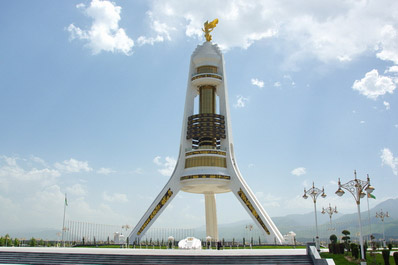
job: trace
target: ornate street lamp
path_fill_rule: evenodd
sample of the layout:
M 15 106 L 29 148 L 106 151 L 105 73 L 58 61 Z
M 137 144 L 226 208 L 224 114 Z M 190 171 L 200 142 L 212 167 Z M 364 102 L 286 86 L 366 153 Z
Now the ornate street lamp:
M 317 216 L 316 207 L 316 203 L 318 196 L 320 196 L 325 199 L 326 195 L 324 192 L 324 188 L 322 186 L 322 190 L 314 186 L 314 182 L 313 181 L 313 186 L 307 191 L 304 187 L 304 193 L 303 198 L 306 199 L 308 198 L 308 194 L 313 199 L 314 205 L 315 220 L 316 230 L 316 247 L 319 252 L 320 250 L 320 243 L 318 229 Z
M 337 208 L 337 206 L 336 206 L 333 208 L 329 202 L 329 207 L 324 208 L 323 206 L 322 210 L 322 214 L 326 214 L 326 212 L 329 216 L 330 220 L 330 231 L 334 230 L 332 226 L 332 215 L 336 213 L 336 214 L 338 213 Z
M 250 248 L 252 248 L 252 242 L 253 238 L 252 235 L 253 225 L 251 224 L 247 225 L 246 226 L 246 230 L 250 231 L 249 232 L 250 240 Z
M 335 193 L 339 196 L 345 195 L 343 194 L 346 193 L 342 190 L 344 189 L 350 192 L 353 196 L 356 202 L 357 206 L 358 214 L 358 218 L 360 230 L 359 239 L 360 239 L 361 251 L 361 257 L 362 261 L 361 264 L 366 264 L 366 262 L 364 254 L 364 249 L 362 233 L 362 228 L 360 210 L 360 199 L 366 196 L 366 193 L 371 194 L 374 190 L 374 186 L 373 188 L 370 184 L 370 179 L 368 174 L 367 177 L 367 181 L 365 181 L 358 179 L 357 178 L 356 170 L 354 170 L 354 180 L 352 180 L 344 184 L 341 184 L 340 179 L 339 177 L 338 185 L 338 189 Z
M 384 222 L 384 218 L 386 218 L 390 217 L 388 213 L 389 212 L 385 212 L 385 214 L 381 209 L 380 212 L 376 212 L 376 218 L 380 218 L 382 222 L 383 226 L 383 247 L 386 248 L 385 233 Z

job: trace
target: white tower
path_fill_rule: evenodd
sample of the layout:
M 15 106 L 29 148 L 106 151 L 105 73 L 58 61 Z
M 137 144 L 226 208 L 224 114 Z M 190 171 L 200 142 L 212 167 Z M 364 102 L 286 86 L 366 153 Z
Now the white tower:
M 241 175 L 235 159 L 231 128 L 225 68 L 223 55 L 217 45 L 211 43 L 211 37 L 209 33 L 214 28 L 218 21 L 216 20 L 210 23 L 205 23 L 206 42 L 198 46 L 191 57 L 184 112 L 179 157 L 175 168 L 168 182 L 133 230 L 130 235 L 130 242 L 138 241 L 155 221 L 180 190 L 191 193 L 204 194 L 205 200 L 206 230 L 206 236 L 210 236 L 214 241 L 218 241 L 218 231 L 216 209 L 216 199 L 215 194 L 220 193 L 233 192 L 257 225 L 265 234 L 269 242 L 283 243 L 284 239 L 278 229 L 263 208 Z M 198 96 L 197 105 L 195 109 L 195 100 Z M 197 108 L 199 113 L 194 113 Z

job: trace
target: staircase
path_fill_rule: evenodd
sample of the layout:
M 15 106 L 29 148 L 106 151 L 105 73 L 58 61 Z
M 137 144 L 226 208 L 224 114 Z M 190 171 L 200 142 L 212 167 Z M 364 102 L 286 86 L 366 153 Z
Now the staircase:
M 50 253 L 28 252 L 0 251 L 0 264 L 288 264 L 305 265 L 314 264 L 309 255 L 270 255 L 228 256 L 215 255 L 210 256 L 204 255 L 134 255 L 112 254 L 91 254 L 69 253 Z

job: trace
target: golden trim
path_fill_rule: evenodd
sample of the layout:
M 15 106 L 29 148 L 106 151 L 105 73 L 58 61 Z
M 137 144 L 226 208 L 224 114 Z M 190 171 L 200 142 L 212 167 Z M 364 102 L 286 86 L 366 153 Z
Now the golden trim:
M 141 227 L 139 231 L 138 230 L 137 235 L 140 235 L 142 232 L 151 221 L 156 215 L 162 207 L 163 207 L 173 194 L 173 193 L 170 188 L 168 190 L 157 205 L 156 206 L 150 215 Z
M 217 68 L 218 70 L 217 66 L 211 65 L 202 65 L 204 66 L 200 66 L 196 68 L 196 74 L 200 74 L 209 73 L 217 74 L 218 73 Z
M 206 174 L 204 175 L 192 175 L 180 177 L 180 181 L 192 179 L 216 179 L 229 180 L 231 179 L 230 176 L 220 175 L 214 175 Z
M 218 118 L 224 120 L 224 116 L 219 114 L 209 113 L 200 113 L 202 114 L 197 114 L 189 116 L 188 119 L 189 120 L 190 120 L 203 117 L 213 117 Z
M 243 201 L 249 209 L 250 211 L 256 219 L 260 224 L 267 234 L 270 235 L 270 233 L 268 229 L 265 225 L 264 223 L 259 216 L 257 212 L 254 208 L 252 204 L 244 193 L 241 188 L 240 189 L 238 192 L 238 194 Z
M 197 157 L 186 158 L 185 161 L 185 168 L 200 167 L 202 166 L 207 167 L 221 167 L 226 168 L 227 166 L 225 157 L 209 156 L 195 156 Z
M 221 155 L 225 156 L 226 154 L 226 152 L 224 151 L 206 150 L 201 150 L 199 151 L 193 151 L 185 153 L 185 156 L 188 156 L 202 154 L 212 154 Z

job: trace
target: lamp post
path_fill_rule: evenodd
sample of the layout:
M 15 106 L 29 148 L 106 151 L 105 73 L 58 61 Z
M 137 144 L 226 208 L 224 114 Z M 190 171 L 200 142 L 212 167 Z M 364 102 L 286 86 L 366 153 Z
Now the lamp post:
M 313 181 L 313 186 L 307 191 L 304 187 L 304 193 L 303 198 L 305 199 L 309 198 L 308 197 L 309 194 L 313 200 L 314 204 L 315 221 L 316 229 L 316 247 L 319 252 L 320 250 L 320 243 L 318 229 L 317 217 L 316 206 L 316 202 L 319 195 L 323 198 L 327 197 L 326 196 L 325 192 L 324 194 L 324 189 L 322 186 L 322 190 L 314 186 L 314 182 Z
M 338 213 L 337 208 L 337 207 L 336 205 L 333 209 L 333 206 L 332 208 L 330 203 L 329 202 L 329 207 L 324 208 L 323 206 L 322 209 L 322 214 L 326 214 L 326 212 L 329 216 L 330 220 L 330 231 L 334 230 L 334 228 L 332 226 L 332 216 L 335 212 L 336 214 Z
M 253 225 L 251 224 L 247 225 L 246 226 L 246 230 L 250 231 L 249 232 L 250 240 L 250 248 L 252 248 L 252 242 L 253 238 L 252 235 Z
M 367 176 L 367 180 L 365 181 L 358 179 L 357 178 L 356 170 L 354 170 L 354 180 L 352 180 L 344 184 L 341 184 L 340 179 L 339 177 L 338 185 L 338 189 L 335 193 L 339 196 L 341 196 L 345 193 L 342 189 L 342 188 L 350 192 L 353 196 L 355 200 L 357 205 L 358 215 L 358 220 L 360 229 L 359 240 L 360 238 L 361 252 L 361 260 L 362 258 L 361 264 L 366 264 L 366 262 L 364 254 L 364 249 L 362 233 L 362 228 L 360 210 L 360 199 L 366 196 L 365 190 L 368 194 L 373 193 L 374 189 L 375 188 L 370 185 L 370 179 L 368 174 Z
M 381 209 L 380 212 L 376 212 L 376 218 L 380 218 L 382 222 L 383 226 L 383 247 L 386 248 L 385 233 L 384 222 L 384 218 L 386 218 L 390 217 L 388 213 L 389 212 L 385 212 L 385 214 Z

